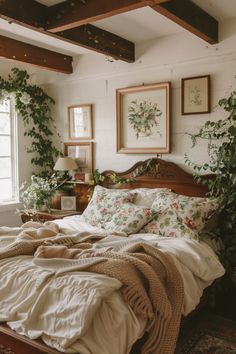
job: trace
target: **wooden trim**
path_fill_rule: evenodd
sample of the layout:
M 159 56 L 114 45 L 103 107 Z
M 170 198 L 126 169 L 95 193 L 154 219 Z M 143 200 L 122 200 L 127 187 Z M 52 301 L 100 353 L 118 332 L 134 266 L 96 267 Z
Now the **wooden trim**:
M 10 329 L 7 325 L 1 323 L 0 328 L 0 344 L 5 347 L 9 349 L 9 354 L 11 354 L 10 350 L 15 354 L 58 354 L 62 353 L 58 351 L 45 345 L 40 339 L 38 340 L 32 340 L 22 335 L 20 335 L 14 331 Z M 0 353 L 2 353 L 1 350 Z
M 55 52 L 35 46 L 13 39 L 0 35 L 0 56 L 5 58 L 14 60 L 30 64 L 48 69 L 55 71 L 64 73 L 69 74 L 73 72 L 72 65 L 72 57 Z
M 197 36 L 211 44 L 218 43 L 218 21 L 203 10 L 197 5 L 193 1 L 185 0 L 170 0 L 162 4 L 156 4 L 152 6 L 153 9 Z
M 184 115 L 204 114 L 212 112 L 211 111 L 211 92 L 210 75 L 203 75 L 201 76 L 200 76 L 184 78 L 181 79 L 181 114 Z M 202 78 L 206 78 L 207 80 L 207 109 L 203 111 L 189 112 L 185 112 L 185 98 L 184 85 L 185 81 L 197 79 L 201 79 Z
M 94 169 L 94 146 L 93 142 L 65 142 L 64 145 L 64 155 L 67 156 L 68 156 L 68 147 L 73 146 L 89 146 L 90 158 L 89 171 L 87 172 L 92 173 Z M 77 159 L 74 157 L 73 157 L 73 158 Z
M 116 15 L 133 10 L 144 7 L 162 3 L 169 0 L 99 0 L 91 0 L 84 3 L 82 1 L 74 2 L 72 7 L 71 1 L 65 1 L 50 7 L 48 11 L 49 12 L 47 22 L 47 30 L 55 33 L 61 31 L 63 31 L 84 25 Z
M 170 107 L 171 101 L 171 82 L 165 82 L 163 83 L 145 85 L 126 88 L 118 89 L 116 91 L 116 119 L 117 127 L 116 131 L 117 145 L 117 153 L 137 154 L 150 153 L 150 154 L 165 153 L 170 153 L 170 133 L 171 111 Z M 166 146 L 162 148 L 163 147 L 125 147 L 124 145 L 122 136 L 123 132 L 123 123 L 124 119 L 122 113 L 122 99 L 125 94 L 130 93 L 158 90 L 163 89 L 163 87 L 166 91 Z
M 81 104 L 79 105 L 73 105 L 68 107 L 68 138 L 72 140 L 88 140 L 93 139 L 93 105 L 91 104 Z M 90 135 L 89 135 L 85 137 L 73 137 L 71 133 L 71 126 L 70 113 L 70 109 L 74 108 L 78 108 L 76 107 L 89 107 L 89 110 L 90 114 L 88 120 L 89 118 L 90 123 L 90 127 L 91 127 L 90 131 Z

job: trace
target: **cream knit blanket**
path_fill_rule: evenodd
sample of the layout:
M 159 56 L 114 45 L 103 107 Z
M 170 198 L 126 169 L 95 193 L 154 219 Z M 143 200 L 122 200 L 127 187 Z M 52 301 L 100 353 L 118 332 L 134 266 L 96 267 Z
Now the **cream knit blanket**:
M 125 246 L 116 253 L 111 250 L 97 249 L 92 248 L 92 241 L 97 238 L 97 235 L 91 235 L 79 234 L 70 236 L 59 234 L 53 224 L 47 223 L 42 227 L 35 223 L 33 229 L 31 224 L 26 225 L 25 230 L 21 231 L 18 239 L 0 251 L 0 258 L 4 258 L 26 254 L 35 254 L 35 257 L 46 258 L 65 258 L 92 261 L 86 265 L 86 270 L 116 278 L 124 284 L 121 289 L 123 296 L 136 314 L 147 319 L 147 327 L 148 337 L 142 348 L 142 354 L 173 354 L 175 349 L 178 334 L 183 302 L 183 285 L 181 276 L 170 258 L 165 254 L 156 248 L 146 243 L 138 243 Z M 103 258 L 102 262 L 94 264 L 93 259 L 95 257 Z M 50 230 L 52 230 L 51 236 L 49 236 Z

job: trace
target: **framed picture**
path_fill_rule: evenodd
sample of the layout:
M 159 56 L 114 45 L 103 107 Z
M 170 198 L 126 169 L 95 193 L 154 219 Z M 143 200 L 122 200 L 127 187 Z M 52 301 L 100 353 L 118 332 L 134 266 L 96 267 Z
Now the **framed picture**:
M 166 153 L 170 152 L 170 96 L 171 84 L 167 82 L 165 83 L 161 83 L 134 87 L 118 89 L 116 93 L 117 107 L 117 153 Z
M 65 156 L 69 156 L 73 158 L 77 163 L 79 167 L 79 172 L 84 174 L 87 173 L 92 173 L 93 171 L 93 142 L 66 142 L 68 143 L 64 143 L 64 152 Z
M 61 210 L 76 210 L 76 196 L 62 196 L 61 199 Z
M 186 78 L 182 79 L 181 91 L 182 111 L 182 115 L 199 114 L 210 113 L 210 75 L 203 76 L 194 77 Z
M 85 104 L 81 105 L 77 105 L 68 107 L 68 117 L 69 135 L 69 139 L 74 140 L 78 140 L 93 139 L 93 121 L 92 108 L 92 104 Z

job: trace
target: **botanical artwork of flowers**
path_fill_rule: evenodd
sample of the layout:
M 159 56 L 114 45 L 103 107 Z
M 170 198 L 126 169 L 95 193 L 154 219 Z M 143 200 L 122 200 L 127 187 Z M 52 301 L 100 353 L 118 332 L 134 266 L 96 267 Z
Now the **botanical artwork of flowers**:
M 191 104 L 198 106 L 201 106 L 202 104 L 201 96 L 200 91 L 200 89 L 197 86 L 193 87 L 190 91 L 190 95 L 191 99 L 190 100 Z
M 159 108 L 157 103 L 153 103 L 149 100 L 144 100 L 138 103 L 138 100 L 133 100 L 128 108 L 128 119 L 131 126 L 135 133 L 136 138 L 139 139 L 140 136 L 145 137 L 152 136 L 154 132 L 153 128 L 159 126 L 158 118 L 163 114 Z M 158 130 L 154 133 L 160 133 Z

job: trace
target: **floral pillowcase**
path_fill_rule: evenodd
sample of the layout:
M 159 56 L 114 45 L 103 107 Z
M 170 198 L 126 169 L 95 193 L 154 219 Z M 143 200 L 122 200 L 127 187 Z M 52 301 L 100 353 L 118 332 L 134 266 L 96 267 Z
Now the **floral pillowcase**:
M 91 225 L 94 226 L 103 228 L 106 223 L 111 220 L 113 215 L 121 205 L 128 202 L 132 203 L 136 199 L 137 193 L 130 193 L 129 191 L 111 190 L 98 185 L 94 190 L 93 196 L 87 207 L 83 213 L 84 220 Z
M 166 237 L 186 237 L 192 239 L 198 240 L 198 234 L 204 227 L 206 223 L 215 212 L 219 206 L 219 203 L 217 199 L 213 199 L 196 197 L 190 197 L 176 194 L 172 192 L 161 192 L 152 204 L 152 209 L 157 212 L 152 221 L 147 224 L 139 233 L 154 233 Z
M 143 206 L 139 206 L 129 203 L 125 203 L 117 208 L 116 212 L 113 214 L 112 219 L 108 222 L 104 224 L 104 228 L 113 232 L 124 233 L 127 235 L 132 234 L 137 232 L 146 224 L 151 220 L 156 213 L 149 208 Z

